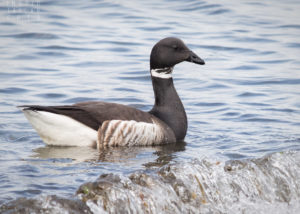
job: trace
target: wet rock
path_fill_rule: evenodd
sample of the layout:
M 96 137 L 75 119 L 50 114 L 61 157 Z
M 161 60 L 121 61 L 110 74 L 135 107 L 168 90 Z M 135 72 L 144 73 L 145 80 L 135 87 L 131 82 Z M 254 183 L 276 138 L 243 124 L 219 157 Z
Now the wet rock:
M 30 214 L 37 213 L 35 214 L 50 213 L 61 214 L 65 213 L 76 214 L 91 214 L 90 208 L 86 204 L 79 200 L 74 200 L 62 198 L 54 195 L 50 196 L 42 197 L 38 199 L 34 199 L 20 198 L 3 205 L 0 208 L 0 214 Z
M 274 213 L 281 213 L 287 210 L 292 212 L 298 209 L 300 192 L 298 187 L 300 186 L 299 173 L 300 169 L 299 158 L 295 153 L 289 152 L 282 154 L 276 153 L 259 159 L 235 160 L 224 162 L 204 160 L 195 160 L 189 163 L 169 164 L 156 170 L 150 172 L 146 171 L 135 172 L 128 176 L 114 175 L 112 174 L 100 176 L 95 182 L 85 184 L 81 186 L 77 193 L 82 200 L 92 205 L 102 208 L 106 213 L 218 213 L 249 213 L 249 211 L 257 213 L 265 213 L 271 211 Z

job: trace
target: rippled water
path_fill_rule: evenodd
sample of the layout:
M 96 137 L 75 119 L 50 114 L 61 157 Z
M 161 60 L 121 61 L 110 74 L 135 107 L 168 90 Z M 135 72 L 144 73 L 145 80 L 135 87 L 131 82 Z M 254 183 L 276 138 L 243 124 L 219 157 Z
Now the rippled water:
M 300 183 L 299 172 L 300 126 L 300 14 L 300 2 L 295 0 L 283 1 L 276 0 L 267 2 L 255 1 L 155 1 L 148 2 L 134 1 L 83 1 L 5 0 L 0 3 L 0 189 L 0 203 L 3 211 L 34 203 L 32 209 L 47 208 L 46 204 L 59 204 L 57 212 L 76 208 L 115 212 L 117 204 L 125 198 L 137 204 L 123 205 L 128 211 L 137 212 L 228 212 L 233 207 L 236 212 L 257 213 L 269 210 L 280 213 L 283 209 L 295 213 L 300 203 Z M 113 148 L 101 152 L 91 148 L 68 148 L 46 147 L 39 137 L 16 106 L 24 104 L 59 105 L 91 100 L 99 100 L 130 105 L 146 111 L 151 109 L 154 101 L 149 71 L 149 56 L 152 46 L 159 40 L 168 36 L 180 37 L 196 53 L 206 61 L 205 67 L 183 62 L 175 67 L 174 74 L 175 85 L 187 111 L 189 128 L 183 144 L 154 147 Z M 98 203 L 93 203 L 89 194 L 94 188 L 88 189 L 79 195 L 79 200 L 74 194 L 81 191 L 79 186 L 105 179 L 105 174 L 96 181 L 100 175 L 107 173 L 121 183 L 111 182 L 112 187 L 119 187 L 121 192 L 106 189 L 105 181 L 102 188 L 108 196 L 121 197 L 120 201 L 104 199 L 100 194 Z M 138 186 L 133 176 L 148 176 L 154 187 Z M 174 180 L 160 175 L 166 173 L 168 166 L 174 175 Z M 164 206 L 171 203 L 181 209 L 164 210 Z M 240 171 L 228 172 L 227 164 L 236 166 Z M 140 188 L 144 188 L 145 196 L 138 195 Z M 126 183 L 132 188 L 130 192 L 122 185 Z M 156 190 L 166 194 L 154 195 Z M 140 205 L 144 203 L 151 208 L 147 209 Z M 157 199 L 167 203 L 154 203 Z M 6 204 L 20 197 L 25 198 Z

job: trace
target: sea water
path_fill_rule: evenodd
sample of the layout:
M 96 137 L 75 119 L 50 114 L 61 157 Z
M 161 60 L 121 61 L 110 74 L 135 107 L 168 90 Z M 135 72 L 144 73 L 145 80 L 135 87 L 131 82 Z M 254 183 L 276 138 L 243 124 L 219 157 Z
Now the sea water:
M 183 1 L 82 1 L 4 0 L 0 4 L 0 212 L 46 212 L 61 213 L 65 212 L 154 213 L 298 213 L 300 206 L 300 56 L 300 2 L 296 0 L 252 1 L 199 1 L 195 0 Z M 173 75 L 175 86 L 187 112 L 189 128 L 184 142 L 173 145 L 152 147 L 112 148 L 101 151 L 91 148 L 63 147 L 47 147 L 16 106 L 29 104 L 46 105 L 68 105 L 78 102 L 95 100 L 121 103 L 147 111 L 153 106 L 154 101 L 149 69 L 149 56 L 152 46 L 161 39 L 169 36 L 181 38 L 191 50 L 205 60 L 206 64 L 202 66 L 185 62 L 175 67 Z

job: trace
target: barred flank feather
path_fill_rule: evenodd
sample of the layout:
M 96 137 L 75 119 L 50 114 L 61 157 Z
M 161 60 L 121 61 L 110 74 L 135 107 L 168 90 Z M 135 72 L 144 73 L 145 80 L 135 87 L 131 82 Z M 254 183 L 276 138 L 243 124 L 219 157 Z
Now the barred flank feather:
M 166 126 L 157 120 L 153 119 L 152 120 L 153 123 L 138 122 L 131 120 L 113 120 L 105 121 L 99 129 L 98 132 L 98 148 L 106 147 L 111 146 L 133 146 L 140 145 L 144 146 L 151 145 L 156 145 L 170 143 L 174 142 L 176 140 L 174 135 L 170 129 L 166 128 Z

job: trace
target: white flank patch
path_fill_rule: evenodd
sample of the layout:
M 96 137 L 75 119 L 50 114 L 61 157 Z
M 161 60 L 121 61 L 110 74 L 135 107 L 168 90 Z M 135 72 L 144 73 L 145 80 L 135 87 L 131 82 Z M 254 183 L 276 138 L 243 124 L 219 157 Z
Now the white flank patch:
M 153 121 L 153 123 L 139 122 L 133 121 L 112 120 L 108 121 L 104 121 L 101 128 L 98 131 L 99 138 L 98 140 L 100 148 L 102 146 L 142 146 L 159 144 L 163 143 L 165 139 L 164 132 L 160 126 Z
M 71 118 L 66 116 L 48 112 L 42 111 L 22 110 L 29 121 L 38 133 L 45 143 L 49 145 L 64 146 L 92 146 L 96 145 L 97 141 L 97 131 L 96 131 L 89 127 Z
M 150 71 L 152 76 L 154 77 L 166 79 L 172 78 L 172 75 L 173 67 L 169 68 L 168 70 L 168 68 L 158 69 L 151 69 L 151 71 Z M 162 71 L 160 70 L 166 70 L 166 72 L 159 72 L 157 71 Z M 171 73 L 170 71 L 171 68 Z

